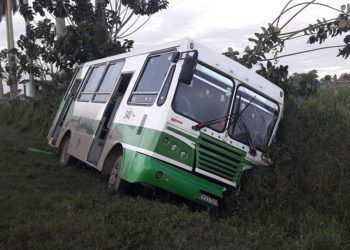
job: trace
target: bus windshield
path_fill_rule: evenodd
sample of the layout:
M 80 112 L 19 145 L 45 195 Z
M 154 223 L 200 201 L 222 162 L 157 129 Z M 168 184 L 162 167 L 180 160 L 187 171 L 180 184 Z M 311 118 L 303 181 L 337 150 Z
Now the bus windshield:
M 228 114 L 233 90 L 233 81 L 230 79 L 198 63 L 193 78 L 193 79 L 190 85 L 183 84 L 179 83 L 173 102 L 173 107 L 174 111 L 188 118 L 197 122 L 209 121 L 210 120 L 225 116 Z M 225 121 L 208 126 L 212 129 L 221 132 L 225 129 Z
M 252 142 L 257 149 L 264 151 L 268 143 L 278 116 L 278 105 L 275 103 L 243 86 L 239 86 L 237 90 L 235 100 L 235 104 L 232 112 L 237 112 L 231 116 L 234 117 L 237 113 L 241 113 L 240 118 L 244 125 L 248 131 L 243 131 L 237 121 L 229 126 L 228 131 L 229 135 L 235 140 L 248 145 L 249 144 L 249 140 L 246 134 L 248 132 L 251 137 Z

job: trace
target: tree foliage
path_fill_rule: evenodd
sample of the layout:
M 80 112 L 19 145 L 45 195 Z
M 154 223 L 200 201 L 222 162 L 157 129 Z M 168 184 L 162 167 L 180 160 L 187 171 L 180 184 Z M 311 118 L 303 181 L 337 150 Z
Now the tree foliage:
M 309 97 L 317 92 L 319 85 L 318 74 L 317 70 L 312 70 L 306 73 L 294 73 L 290 78 L 291 84 L 292 84 L 297 87 L 293 90 L 293 94 L 296 95 L 300 96 Z
M 8 79 L 12 78 L 15 83 L 16 81 L 16 83 L 20 80 L 22 76 L 24 71 L 23 66 L 22 68 L 20 64 L 21 58 L 21 54 L 15 49 L 11 51 L 11 55 L 12 55 L 11 59 L 15 62 L 12 66 L 9 62 L 10 59 L 9 54 L 10 53 L 7 49 L 3 49 L 5 50 L 0 51 L 0 78 L 9 80 Z
M 306 42 L 310 44 L 318 43 L 323 44 L 325 40 L 334 37 L 340 36 L 350 32 L 350 6 L 342 6 L 340 10 L 324 4 L 318 3 L 314 0 L 309 2 L 299 3 L 289 7 L 292 0 L 285 5 L 280 14 L 273 22 L 265 27 L 261 27 L 261 32 L 255 33 L 254 37 L 247 39 L 253 46 L 246 46 L 242 54 L 230 48 L 223 54 L 251 69 L 254 65 L 258 67 L 257 73 L 285 89 L 286 92 L 290 91 L 290 80 L 288 76 L 288 66 L 278 65 L 278 59 L 283 57 L 310 52 L 315 50 L 332 48 L 336 47 L 340 49 L 337 56 L 347 59 L 350 54 L 350 35 L 344 36 L 344 44 L 340 45 L 319 48 L 296 52 L 291 54 L 281 54 L 285 47 L 286 42 L 297 38 L 306 37 Z M 304 28 L 289 32 L 283 32 L 285 27 L 299 14 L 309 5 L 319 5 L 330 8 L 337 11 L 338 15 L 332 19 L 322 21 L 318 20 L 315 24 L 311 24 Z M 297 8 L 300 7 L 294 15 L 283 24 L 281 24 L 281 17 L 286 13 Z M 310 84 L 310 90 L 302 93 L 314 93 L 313 84 Z M 308 87 L 309 85 L 304 86 Z
M 30 51 L 30 56 L 35 62 L 31 68 L 28 67 L 24 58 L 21 64 L 27 72 L 32 72 L 37 76 L 44 72 L 42 71 L 43 65 L 55 65 L 57 69 L 69 70 L 76 64 L 80 64 L 84 62 L 129 51 L 133 45 L 133 41 L 128 39 L 117 39 L 116 32 L 120 32 L 122 24 L 125 26 L 128 21 L 124 17 L 130 9 L 133 15 L 151 15 L 167 7 L 169 1 L 163 0 L 152 0 L 148 1 L 142 0 L 117 1 L 119 8 L 115 9 L 111 8 L 105 10 L 106 6 L 111 3 L 103 0 L 102 5 L 96 7 L 88 0 L 60 0 L 56 1 L 46 0 L 34 0 L 32 5 L 25 4 L 21 2 L 20 7 L 20 11 L 23 16 L 29 20 L 34 20 L 35 16 L 39 15 L 43 18 L 34 25 L 30 25 L 27 35 L 22 35 L 18 42 L 19 47 L 23 52 Z M 61 17 L 67 19 L 69 24 L 66 28 L 64 36 L 57 39 L 55 36 L 55 26 L 52 21 L 52 17 Z M 46 74 L 51 67 L 46 67 Z M 122 5 L 126 9 L 122 13 Z

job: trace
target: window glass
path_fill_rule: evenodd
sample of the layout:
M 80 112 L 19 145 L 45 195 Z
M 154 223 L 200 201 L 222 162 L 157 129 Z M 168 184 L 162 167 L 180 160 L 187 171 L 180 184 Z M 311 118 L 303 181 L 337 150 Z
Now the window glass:
M 90 101 L 93 95 L 94 94 L 81 94 L 79 100 L 86 101 Z
M 192 81 L 190 85 L 183 84 L 179 83 L 173 103 L 173 107 L 176 112 L 197 122 L 201 122 L 213 120 L 227 115 L 228 114 L 233 87 L 233 81 L 230 79 L 202 65 L 198 64 Z M 217 131 L 223 131 L 227 122 L 223 121 L 209 126 L 209 127 Z
M 84 78 L 89 68 L 90 67 L 83 67 L 79 69 L 75 77 L 75 79 L 73 85 L 75 85 L 79 86 L 82 81 Z
M 147 61 L 137 85 L 131 97 L 130 102 L 140 104 L 153 104 L 166 76 L 172 60 L 173 55 L 172 51 L 171 53 L 166 53 L 150 57 Z
M 74 79 L 70 87 L 70 89 L 66 94 L 65 99 L 66 99 L 68 95 L 75 94 L 76 94 L 77 91 L 87 72 L 89 68 L 90 67 L 82 67 L 78 69 Z
M 99 81 L 103 73 L 105 67 L 104 65 L 100 65 L 93 68 L 88 80 L 87 81 L 85 85 L 83 90 L 81 91 L 84 93 L 90 93 L 94 92 Z
M 278 117 L 278 106 L 277 104 L 262 96 L 243 86 L 240 86 L 237 91 L 235 99 L 235 104 L 232 112 L 237 114 L 243 111 L 241 114 L 241 122 L 243 122 L 246 127 L 254 145 L 260 150 L 264 151 L 268 143 L 275 124 Z M 243 128 L 236 121 L 236 124 L 231 124 L 228 130 L 230 136 L 234 139 L 240 142 L 248 145 L 248 138 Z M 232 117 L 235 117 L 234 113 Z
M 96 94 L 93 99 L 95 101 L 100 102 L 104 102 L 108 100 L 110 96 L 110 94 Z
M 124 62 L 122 62 L 118 63 L 109 65 L 107 70 L 99 87 L 97 91 L 99 93 L 111 93 L 113 90 L 117 82 L 118 77 L 119 78 Z
M 133 103 L 142 104 L 153 104 L 156 99 L 157 95 L 155 94 L 134 94 L 131 99 L 132 104 Z

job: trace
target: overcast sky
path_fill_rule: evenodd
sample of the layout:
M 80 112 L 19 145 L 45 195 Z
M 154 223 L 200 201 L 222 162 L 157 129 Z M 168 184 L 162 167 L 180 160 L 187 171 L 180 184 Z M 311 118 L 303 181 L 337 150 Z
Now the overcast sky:
M 139 48 L 180 39 L 184 37 L 189 37 L 197 40 L 207 46 L 220 53 L 225 52 L 228 46 L 238 50 L 242 50 L 245 46 L 249 44 L 247 39 L 254 36 L 254 32 L 260 32 L 260 28 L 273 20 L 283 8 L 287 1 L 285 0 L 270 0 L 266 1 L 258 0 L 243 1 L 221 0 L 169 0 L 170 4 L 168 9 L 162 11 L 156 14 L 136 33 L 128 38 L 135 40 L 134 48 Z M 306 72 L 313 69 L 317 69 L 321 78 L 326 74 L 349 72 L 350 60 L 336 57 L 338 49 L 330 49 L 288 57 L 281 59 L 278 63 L 290 65 L 289 69 L 290 73 L 297 72 Z M 327 8 L 316 6 L 307 9 L 286 27 L 286 31 L 303 28 L 317 19 L 336 17 L 338 13 Z M 290 53 L 318 47 L 318 45 L 308 45 L 305 38 L 293 40 L 287 43 L 284 53 Z M 24 34 L 24 22 L 22 17 L 17 13 L 14 18 L 15 41 L 19 38 L 20 34 Z M 6 48 L 6 30 L 5 19 L 0 24 L 0 49 Z M 342 4 L 350 3 L 346 0 L 325 0 L 316 2 L 323 2 L 339 9 Z M 338 38 L 327 41 L 323 46 L 328 45 L 337 45 L 342 44 L 342 38 Z M 304 2 L 299 0 L 294 0 L 293 3 Z M 286 21 L 293 13 L 292 13 L 283 20 Z

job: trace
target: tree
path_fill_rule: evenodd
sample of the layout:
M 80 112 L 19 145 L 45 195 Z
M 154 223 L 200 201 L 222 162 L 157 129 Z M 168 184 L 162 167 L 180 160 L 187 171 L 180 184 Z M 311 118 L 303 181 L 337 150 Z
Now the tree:
M 6 49 L 0 51 L 0 78 L 5 79 L 8 83 L 10 78 L 11 79 L 16 79 L 16 81 L 18 81 L 22 78 L 23 70 L 19 63 L 20 61 L 20 55 L 17 50 L 18 49 L 13 49 L 11 52 L 11 57 L 9 56 L 10 52 Z M 18 95 L 12 97 L 12 98 L 16 98 L 17 96 Z M 14 61 L 10 62 L 10 59 Z M 11 89 L 11 84 L 10 86 L 10 91 Z M 10 94 L 12 94 L 11 91 Z M 17 90 L 16 93 L 17 94 Z
M 340 56 L 346 59 L 350 56 L 350 34 L 344 37 L 344 44 L 333 46 L 329 46 L 307 50 L 281 55 L 287 41 L 299 38 L 307 37 L 307 43 L 312 44 L 317 42 L 321 44 L 327 39 L 342 35 L 350 31 L 350 5 L 346 6 L 341 6 L 340 10 L 322 3 L 318 3 L 314 0 L 307 2 L 298 3 L 294 5 L 290 6 L 292 0 L 290 0 L 284 7 L 281 12 L 268 27 L 262 27 L 262 32 L 253 34 L 256 36 L 248 39 L 253 45 L 253 47 L 247 46 L 240 57 L 240 53 L 230 48 L 223 54 L 251 69 L 254 65 L 258 65 L 260 69 L 256 72 L 282 87 L 289 86 L 288 71 L 288 67 L 284 66 L 278 65 L 278 59 L 283 57 L 292 56 L 303 53 L 308 53 L 316 50 L 334 48 L 339 48 L 339 52 L 337 56 Z M 325 7 L 337 12 L 337 17 L 326 20 L 317 20 L 317 22 L 301 29 L 288 32 L 283 32 L 286 26 L 306 8 L 313 5 L 316 5 Z M 285 14 L 296 9 L 298 10 L 286 21 L 282 24 L 281 19 Z
M 330 82 L 332 80 L 332 76 L 330 75 L 325 75 L 323 79 L 324 79 L 325 82 Z
M 23 50 L 29 46 L 36 48 L 37 53 L 43 53 L 40 57 L 46 62 L 54 65 L 58 68 L 65 70 L 70 70 L 76 64 L 128 51 L 133 46 L 133 41 L 126 39 L 126 37 L 140 28 L 143 24 L 137 26 L 137 21 L 142 16 L 149 16 L 167 7 L 169 1 L 163 0 L 125 0 L 117 1 L 113 9 L 111 6 L 107 8 L 107 1 L 101 0 L 96 0 L 96 6 L 93 6 L 89 0 L 60 0 L 55 4 L 50 0 L 34 0 L 32 6 L 26 5 L 22 9 L 21 14 L 32 20 L 34 16 L 38 14 L 44 17 L 48 13 L 56 17 L 64 18 L 68 20 L 64 35 L 59 37 L 51 39 L 54 25 L 47 17 L 43 19 L 35 26 L 31 26 L 32 32 L 28 35 L 20 37 L 19 45 Z M 135 29 L 130 29 L 136 25 Z
M 341 75 L 340 73 L 339 80 L 349 80 L 350 76 L 350 74 L 346 73 L 342 73 Z
M 2 17 L 6 17 L 7 40 L 8 50 L 8 58 L 10 73 L 7 79 L 7 83 L 10 87 L 11 98 L 16 98 L 17 96 L 17 90 L 18 86 L 17 82 L 19 80 L 15 78 L 16 73 L 15 70 L 16 65 L 15 64 L 14 51 L 13 51 L 15 47 L 14 44 L 13 24 L 12 19 L 12 12 L 16 12 L 18 8 L 18 6 L 16 0 L 1 0 L 0 3 L 0 22 L 2 21 Z
M 290 79 L 292 84 L 296 84 L 299 86 L 294 94 L 301 96 L 308 97 L 316 93 L 319 85 L 318 75 L 317 70 L 312 70 L 307 73 L 294 73 L 291 77 Z
M 326 84 L 331 82 L 332 80 L 332 76 L 327 74 L 328 75 L 326 75 L 322 78 L 320 80 L 321 85 L 322 84 Z

